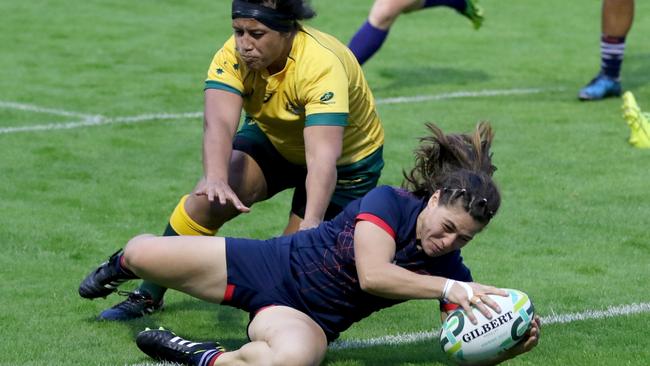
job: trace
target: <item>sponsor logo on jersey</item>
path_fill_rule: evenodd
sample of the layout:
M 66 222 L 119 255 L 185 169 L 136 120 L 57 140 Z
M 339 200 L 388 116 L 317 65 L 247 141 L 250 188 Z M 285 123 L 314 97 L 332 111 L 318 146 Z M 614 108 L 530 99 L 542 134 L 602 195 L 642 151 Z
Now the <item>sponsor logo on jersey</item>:
M 324 104 L 330 104 L 335 102 L 332 100 L 334 97 L 334 93 L 330 91 L 329 91 L 325 93 L 320 97 L 320 102 Z

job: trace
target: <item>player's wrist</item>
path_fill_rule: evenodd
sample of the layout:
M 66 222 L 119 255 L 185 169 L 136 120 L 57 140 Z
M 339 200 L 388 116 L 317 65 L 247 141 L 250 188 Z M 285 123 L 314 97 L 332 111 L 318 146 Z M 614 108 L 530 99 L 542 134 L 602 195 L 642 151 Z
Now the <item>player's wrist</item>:
M 451 279 L 446 279 L 441 295 L 441 299 L 447 299 L 448 297 L 449 292 L 451 289 L 451 288 L 456 281 Z

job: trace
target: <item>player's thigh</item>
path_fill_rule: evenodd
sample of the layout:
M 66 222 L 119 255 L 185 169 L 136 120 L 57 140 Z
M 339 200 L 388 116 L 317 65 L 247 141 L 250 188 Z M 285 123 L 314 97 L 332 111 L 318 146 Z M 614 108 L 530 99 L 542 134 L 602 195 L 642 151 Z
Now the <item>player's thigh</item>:
M 233 150 L 229 164 L 228 181 L 229 186 L 244 204 L 249 205 L 266 198 L 266 191 L 267 185 L 265 176 L 260 166 L 255 159 L 245 152 L 237 150 Z M 198 198 L 204 198 L 203 203 L 207 205 L 209 202 L 205 196 L 200 196 L 192 195 L 191 199 L 196 202 Z M 203 181 L 205 178 L 201 178 Z
M 370 12 L 369 17 L 370 23 L 381 29 L 386 29 L 391 26 L 400 14 L 422 8 L 425 0 L 376 0 L 373 5 Z
M 146 235 L 142 235 L 132 239 L 125 248 L 124 257 L 127 267 L 140 277 L 158 284 L 184 292 L 190 295 L 207 301 L 220 303 L 223 299 L 227 283 L 227 270 L 225 250 L 225 241 L 222 237 L 182 236 L 161 237 Z
M 266 199 L 267 186 L 265 177 L 258 163 L 250 156 L 244 152 L 233 149 L 229 169 L 229 186 L 245 206 L 250 206 L 256 202 Z M 217 199 L 211 202 L 206 195 L 190 194 L 185 204 L 185 209 L 192 219 L 209 228 L 218 228 L 226 221 L 238 215 L 239 211 L 229 203 L 225 206 L 221 205 Z
M 327 348 L 327 338 L 321 327 L 313 320 L 304 313 L 292 308 L 284 306 L 274 306 L 261 310 L 251 321 L 248 331 L 252 341 L 263 341 L 270 347 L 273 359 L 272 365 L 319 365 L 324 358 Z
M 233 150 L 229 168 L 229 184 L 244 204 L 249 205 L 265 199 L 266 195 L 267 185 L 265 176 L 259 164 L 247 153 L 237 150 Z

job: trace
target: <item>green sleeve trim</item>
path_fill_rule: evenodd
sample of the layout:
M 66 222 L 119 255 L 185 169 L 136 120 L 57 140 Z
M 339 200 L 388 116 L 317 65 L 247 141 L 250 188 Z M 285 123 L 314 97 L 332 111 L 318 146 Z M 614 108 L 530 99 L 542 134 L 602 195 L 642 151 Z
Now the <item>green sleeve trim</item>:
M 242 93 L 238 90 L 229 85 L 219 82 L 211 80 L 206 80 L 204 90 L 211 89 L 217 89 L 226 91 L 242 96 Z
M 305 126 L 327 125 L 328 126 L 348 126 L 348 113 L 320 113 L 306 116 Z

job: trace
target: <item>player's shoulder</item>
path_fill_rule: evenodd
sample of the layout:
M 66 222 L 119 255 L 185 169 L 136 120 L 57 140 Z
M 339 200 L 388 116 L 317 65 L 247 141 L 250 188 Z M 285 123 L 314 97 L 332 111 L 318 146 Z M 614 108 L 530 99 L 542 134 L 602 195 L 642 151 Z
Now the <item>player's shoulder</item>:
M 301 51 L 300 54 L 300 59 L 313 66 L 314 62 L 318 61 L 317 64 L 325 65 L 331 63 L 344 63 L 346 57 L 349 57 L 346 46 L 336 38 L 324 32 L 320 31 L 315 28 L 302 25 L 297 35 L 297 39 L 300 44 Z

